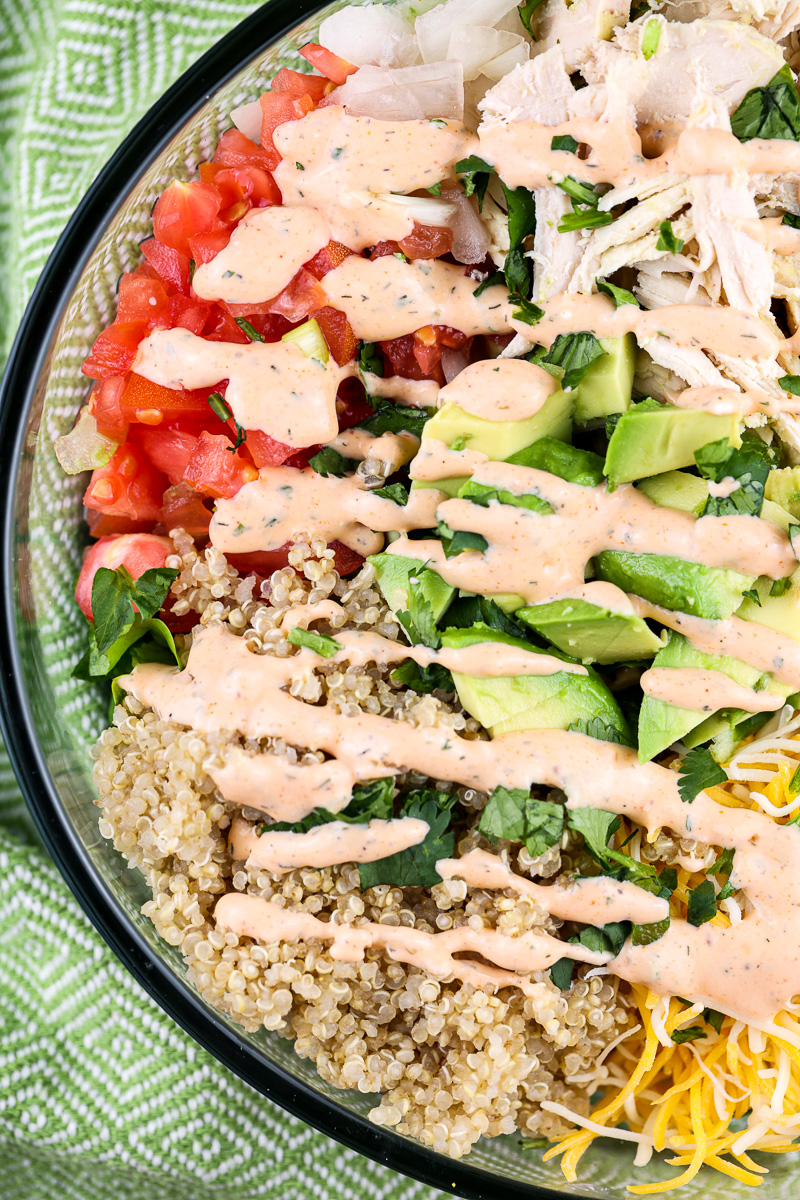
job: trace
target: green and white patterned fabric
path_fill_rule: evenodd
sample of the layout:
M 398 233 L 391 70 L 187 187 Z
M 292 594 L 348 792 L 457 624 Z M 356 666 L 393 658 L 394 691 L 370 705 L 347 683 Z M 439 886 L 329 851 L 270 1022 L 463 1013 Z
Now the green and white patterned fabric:
M 0 1200 L 256 1200 L 338 1200 L 357 1195 L 372 1200 L 431 1200 L 440 1193 L 401 1177 L 328 1140 L 251 1090 L 192 1042 L 139 987 L 96 934 L 37 840 L 4 752 L 0 748 Z M 0 0 L 0 349 L 1 368 L 31 290 L 59 233 L 101 167 L 133 124 L 193 60 L 259 5 L 241 0 Z

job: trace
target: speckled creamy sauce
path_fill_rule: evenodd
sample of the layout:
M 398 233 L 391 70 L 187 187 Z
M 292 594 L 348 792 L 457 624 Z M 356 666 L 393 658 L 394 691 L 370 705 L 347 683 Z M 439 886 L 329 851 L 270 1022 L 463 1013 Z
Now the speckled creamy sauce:
M 233 745 L 209 770 L 222 797 L 291 823 L 319 807 L 335 814 L 346 807 L 355 783 L 411 771 L 487 791 L 543 785 L 564 789 L 569 808 L 594 807 L 629 817 L 653 835 L 660 829 L 735 851 L 732 881 L 748 898 L 743 920 L 726 929 L 674 919 L 665 935 L 649 946 L 626 945 L 615 959 L 539 932 L 517 937 L 465 927 L 440 933 L 377 924 L 339 925 L 248 895 L 228 893 L 215 906 L 218 925 L 267 942 L 308 939 L 328 941 L 334 958 L 357 961 L 372 947 L 431 972 L 495 988 L 511 984 L 534 996 L 543 985 L 525 977 L 568 955 L 660 992 L 681 995 L 765 1028 L 800 990 L 800 832 L 756 812 L 723 808 L 702 791 L 690 805 L 681 801 L 676 771 L 638 761 L 635 751 L 572 732 L 531 729 L 482 742 L 365 713 L 352 717 L 302 702 L 286 689 L 320 662 L 311 649 L 286 658 L 251 654 L 243 640 L 215 625 L 197 631 L 185 670 L 142 664 L 122 684 L 163 719 L 203 731 L 232 730 L 249 739 L 275 737 L 328 754 L 328 761 L 305 766 Z M 309 469 L 265 468 L 233 498 L 217 502 L 210 541 L 226 553 L 273 549 L 306 532 L 369 554 L 384 548 L 384 534 L 432 528 L 439 518 L 452 528 L 483 534 L 489 548 L 445 559 L 440 542 L 401 537 L 386 548 L 430 567 L 455 587 L 482 594 L 516 593 L 530 603 L 567 596 L 660 621 L 709 653 L 731 655 L 800 689 L 800 642 L 740 617 L 716 622 L 660 609 L 603 583 L 584 583 L 587 562 L 604 549 L 677 556 L 698 563 L 781 580 L 799 567 L 788 538 L 776 526 L 747 516 L 701 517 L 657 506 L 632 486 L 585 488 L 533 469 L 490 461 L 480 452 L 428 440 L 410 475 L 433 486 L 416 489 L 405 507 L 366 491 L 357 477 L 323 478 Z M 628 187 L 668 174 L 701 175 L 723 171 L 775 174 L 800 170 L 800 144 L 756 139 L 742 144 L 728 132 L 691 126 L 667 141 L 659 158 L 645 159 L 637 130 L 624 120 L 577 118 L 553 128 L 525 120 L 483 126 L 479 140 L 454 121 L 375 121 L 330 105 L 276 129 L 275 144 L 284 158 L 275 173 L 286 207 L 251 212 L 218 257 L 195 273 L 198 295 L 237 304 L 271 300 L 330 238 L 357 250 L 410 234 L 415 222 L 397 196 L 452 178 L 457 160 L 477 152 L 497 167 L 508 187 L 546 188 L 570 173 L 583 181 Z M 535 327 L 519 319 L 502 285 L 481 291 L 456 263 L 352 255 L 320 281 L 330 305 L 345 313 L 359 340 L 398 338 L 431 324 L 448 324 L 468 335 L 512 333 L 548 346 L 560 335 L 587 330 L 602 338 L 634 333 L 642 346 L 655 336 L 744 360 L 771 360 L 800 346 L 749 312 L 687 303 L 646 311 L 598 295 L 554 295 Z M 338 434 L 335 392 L 352 369 L 308 359 L 294 343 L 226 345 L 174 330 L 153 332 L 141 345 L 133 370 L 169 388 L 200 388 L 228 379 L 227 400 L 239 424 L 298 447 L 328 442 L 353 459 L 379 452 L 398 465 L 414 457 L 415 439 L 392 435 L 374 442 L 361 431 Z M 648 924 L 667 916 L 668 903 L 634 886 L 600 877 L 566 887 L 538 885 L 513 873 L 497 857 L 476 852 L 437 864 L 441 876 L 531 897 L 557 917 L 597 925 L 625 918 Z M 440 391 L 431 383 L 365 375 L 368 393 L 413 405 L 455 404 L 485 421 L 521 420 L 536 414 L 557 385 L 547 373 L 521 360 L 474 363 Z M 239 820 L 231 834 L 235 856 L 272 870 L 376 859 L 423 840 L 425 822 L 400 819 L 355 826 L 337 820 L 304 834 L 256 834 Z M 345 632 L 333 659 L 365 666 L 410 659 L 484 677 L 586 670 L 545 654 L 486 642 L 455 651 L 400 646 L 372 634 Z M 727 706 L 765 712 L 781 701 L 707 670 L 650 669 L 643 680 L 646 693 L 697 712 Z M 687 388 L 675 403 L 718 413 L 799 412 L 799 399 L 731 388 Z M 435 489 L 437 480 L 461 474 L 516 495 L 535 494 L 553 506 L 551 515 L 498 504 L 480 507 Z M 798 250 L 798 233 L 761 220 L 749 233 L 780 254 Z M 557 134 L 568 134 L 591 148 L 585 160 L 550 149 Z M 335 604 L 293 614 L 294 624 L 335 616 Z

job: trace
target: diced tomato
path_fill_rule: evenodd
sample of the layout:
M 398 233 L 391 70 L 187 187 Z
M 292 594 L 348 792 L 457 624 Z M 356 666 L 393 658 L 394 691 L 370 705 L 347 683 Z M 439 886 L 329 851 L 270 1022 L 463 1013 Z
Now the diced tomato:
M 138 322 L 146 326 L 150 330 L 157 326 L 166 327 L 169 321 L 170 303 L 164 286 L 158 278 L 148 278 L 141 274 L 128 273 L 121 276 L 119 287 L 118 308 L 116 322 L 123 324 Z
M 316 104 L 327 94 L 330 85 L 324 78 L 296 71 L 283 67 L 272 80 L 271 87 L 272 92 L 285 92 L 296 96 L 309 95 Z
M 213 435 L 203 431 L 185 470 L 185 480 L 204 495 L 217 498 L 234 496 L 245 483 L 255 480 L 258 474 L 249 455 L 243 447 L 233 453 L 230 441 L 223 435 Z
M 231 235 L 231 228 L 222 224 L 220 228 L 197 234 L 188 238 L 188 246 L 193 259 L 198 265 L 212 260 L 222 250 L 227 246 Z
M 288 565 L 288 555 L 294 543 L 287 543 L 273 550 L 254 552 L 243 554 L 226 554 L 227 561 L 242 575 L 255 574 L 265 579 L 269 578 L 274 571 L 279 570 Z M 334 566 L 341 576 L 349 575 L 363 564 L 364 558 L 337 540 L 328 545 L 335 551 Z
M 105 378 L 100 386 L 93 390 L 89 398 L 89 411 L 95 418 L 99 432 L 119 443 L 123 442 L 127 436 L 128 422 L 121 410 L 121 398 L 126 386 L 126 380 L 124 376 Z
M 413 335 L 405 335 L 401 337 L 380 343 L 382 351 L 389 360 L 394 374 L 406 378 L 418 380 L 428 378 L 434 378 L 437 382 L 442 383 L 444 379 L 438 360 L 431 374 L 425 372 L 415 354 L 415 348 L 419 345 Z
M 296 449 L 272 438 L 268 433 L 260 430 L 249 430 L 246 441 L 256 467 L 277 466 L 282 464 L 295 453 Z
M 170 539 L 150 534 L 135 533 L 118 536 L 102 537 L 89 548 L 83 563 L 75 591 L 76 602 L 89 621 L 93 619 L 91 600 L 93 579 L 101 567 L 115 569 L 123 564 L 134 579 L 138 579 L 146 570 L 164 566 L 168 556 L 174 553 L 174 547 Z
M 218 143 L 213 156 L 213 163 L 227 168 L 240 167 L 257 167 L 266 171 L 270 169 L 271 156 L 263 147 L 247 138 L 240 130 L 234 128 L 226 131 Z
M 197 446 L 199 434 L 194 434 L 186 430 L 153 428 L 143 424 L 131 430 L 131 438 L 142 450 L 152 465 L 167 476 L 171 485 L 176 485 L 183 481 L 188 464 Z
M 90 533 L 93 538 L 99 538 L 109 535 L 116 535 L 149 532 L 152 526 L 152 521 L 134 520 L 130 518 L 102 513 L 89 509 L 87 521 Z
M 444 325 L 436 325 L 432 327 L 436 332 L 438 343 L 451 349 L 468 351 L 472 341 L 472 338 L 460 331 L 452 327 Z
M 156 271 L 164 283 L 168 284 L 184 294 L 188 293 L 190 284 L 190 260 L 188 256 L 162 243 L 156 237 L 152 237 L 141 244 L 142 253 L 146 260 Z
M 247 321 L 266 342 L 271 343 L 279 340 L 286 333 L 296 326 L 297 322 L 291 322 L 281 315 L 269 312 L 271 301 L 258 305 L 240 305 L 228 304 L 224 306 L 235 320 L 244 317 Z
M 346 258 L 354 253 L 349 247 L 335 241 L 331 241 L 318 252 L 315 256 L 304 265 L 306 270 L 318 279 L 322 279 L 325 274 L 339 266 Z
M 82 371 L 89 378 L 103 380 L 124 374 L 129 371 L 136 356 L 139 344 L 146 335 L 148 327 L 140 322 L 115 322 L 97 336 L 92 351 L 83 364 Z
M 319 310 L 327 305 L 327 296 L 317 279 L 304 268 L 300 268 L 289 284 L 270 304 L 270 311 L 275 314 L 280 314 L 292 322 L 299 322 L 316 314 Z
M 344 313 L 332 307 L 326 306 L 316 311 L 315 318 L 320 326 L 324 338 L 331 354 L 340 367 L 355 359 L 358 347 L 358 341 Z
M 262 123 L 260 137 L 260 144 L 269 156 L 269 169 L 274 169 L 282 159 L 274 144 L 273 137 L 275 129 L 280 125 L 292 120 L 300 119 L 313 109 L 314 103 L 310 96 L 306 93 L 302 95 L 293 95 L 287 92 L 266 91 L 260 98 L 262 113 Z
M 218 305 L 212 305 L 210 315 L 203 331 L 203 337 L 207 340 L 245 344 L 250 340 L 237 324 L 233 316 Z
M 213 162 L 200 165 L 201 178 L 214 184 L 222 194 L 224 207 L 219 216 L 226 222 L 238 221 L 250 207 L 263 207 L 281 204 L 281 194 L 271 174 L 265 169 L 255 166 L 227 167 Z
M 154 383 L 135 373 L 131 373 L 119 400 L 120 409 L 124 420 L 155 426 L 161 425 L 166 415 L 195 415 L 203 417 L 208 416 L 207 390 L 183 391 L 164 387 Z
M 373 409 L 367 399 L 364 386 L 360 379 L 351 377 L 342 381 L 338 388 L 336 401 L 339 429 L 343 431 L 365 420 L 373 414 Z
M 219 192 L 213 185 L 196 181 L 191 182 L 175 181 L 160 195 L 153 212 L 153 225 L 156 238 L 162 243 L 199 262 L 190 245 L 190 238 L 209 233 L 219 228 L 219 213 L 222 206 L 222 198 Z
M 329 548 L 334 549 L 335 555 L 334 560 L 334 564 L 337 571 L 341 576 L 346 576 L 352 573 L 361 567 L 364 561 L 363 557 L 349 547 L 337 541 L 329 543 Z
M 371 250 L 369 256 L 370 260 L 374 260 L 384 256 L 394 255 L 402 252 L 398 242 L 394 241 L 379 241 Z
M 453 243 L 453 231 L 448 227 L 428 226 L 415 223 L 411 234 L 401 240 L 398 244 L 400 249 L 410 260 L 438 258 L 451 251 Z
M 126 516 L 136 520 L 148 520 L 155 522 L 160 515 L 162 495 L 167 485 L 167 478 L 148 462 L 139 448 L 129 441 L 122 444 L 106 466 L 94 470 L 83 500 L 84 505 L 88 508 L 112 515 Z
M 170 328 L 184 328 L 197 335 L 201 334 L 211 314 L 211 305 L 205 301 L 180 295 L 170 297 L 170 313 L 169 324 Z
M 429 344 L 419 340 L 415 334 L 415 343 L 413 349 L 413 353 L 425 377 L 430 377 L 440 362 L 442 353 L 442 348 L 435 340 Z
M 195 538 L 203 538 L 207 536 L 211 517 L 211 512 L 200 495 L 187 482 L 181 482 L 176 485 L 171 486 L 164 492 L 161 519 L 161 523 L 168 532 L 179 527 L 185 529 L 188 534 Z
M 309 62 L 323 75 L 339 86 L 344 84 L 348 76 L 356 72 L 358 68 L 319 44 L 309 43 L 300 50 L 300 54 Z
M 168 597 L 164 607 L 159 613 L 159 617 L 167 626 L 173 634 L 178 633 L 187 633 L 198 625 L 200 621 L 200 614 L 193 610 L 180 614 L 176 614 L 172 611 L 175 601 Z

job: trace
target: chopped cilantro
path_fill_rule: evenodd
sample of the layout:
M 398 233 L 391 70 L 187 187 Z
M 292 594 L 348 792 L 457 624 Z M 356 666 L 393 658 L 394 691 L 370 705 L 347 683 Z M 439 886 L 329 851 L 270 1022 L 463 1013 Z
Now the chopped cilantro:
M 455 689 L 453 679 L 449 670 L 436 663 L 424 668 L 409 658 L 393 671 L 391 677 L 393 683 L 403 685 L 419 693 L 427 694 L 437 690 L 441 690 L 452 693 Z
M 756 434 L 746 430 L 740 447 L 731 447 L 726 437 L 708 444 L 695 452 L 695 461 L 701 476 L 718 483 L 730 477 L 740 485 L 728 496 L 709 496 L 700 514 L 720 516 L 738 514 L 759 516 L 763 505 L 765 484 L 772 466 L 773 454 L 765 442 Z
M 717 1034 L 721 1034 L 721 1029 L 724 1019 L 724 1014 L 713 1009 L 706 1008 L 703 1013 L 703 1018 Z
M 544 0 L 524 0 L 519 6 L 518 10 L 521 22 L 528 33 L 533 37 L 531 26 L 531 19 L 533 14 Z
M 362 890 L 380 884 L 431 887 L 442 880 L 435 867 L 438 860 L 451 857 L 455 841 L 453 832 L 448 832 L 451 816 L 450 809 L 455 800 L 455 794 L 444 794 L 430 787 L 408 795 L 403 806 L 403 816 L 420 819 L 428 823 L 429 830 L 422 843 L 379 860 L 358 865 Z
M 471 531 L 453 530 L 444 522 L 440 520 L 437 523 L 437 531 L 441 539 L 446 559 L 450 558 L 467 551 L 478 551 L 482 553 L 488 548 L 488 541 L 483 535 Z
M 551 505 L 535 494 L 517 495 L 506 490 L 496 488 L 469 480 L 459 491 L 459 498 L 464 498 L 482 507 L 488 507 L 491 501 L 495 501 L 515 507 L 521 507 L 543 514 L 549 514 L 554 511 Z
M 695 1040 L 708 1038 L 707 1032 L 699 1025 L 693 1025 L 674 1030 L 670 1037 L 675 1044 L 683 1044 Z
M 137 661 L 169 661 L 180 664 L 173 637 L 166 625 L 155 616 L 164 604 L 171 585 L 178 573 L 176 569 L 163 567 L 151 568 L 134 581 L 125 565 L 113 569 L 102 567 L 95 574 L 92 585 L 92 609 L 94 621 L 88 624 L 88 649 L 74 669 L 74 677 L 84 679 L 100 678 L 123 673 L 122 666 L 119 671 L 114 670 L 129 653 L 134 645 L 146 639 L 152 656 Z M 138 654 L 145 653 L 145 647 L 141 645 Z
M 599 341 L 591 332 L 579 332 L 574 334 L 558 335 L 547 352 L 540 347 L 527 357 L 559 380 L 564 390 L 569 390 L 577 386 L 593 363 L 606 353 Z
M 523 843 L 530 854 L 535 857 L 560 841 L 564 830 L 565 808 L 560 804 L 534 799 L 524 789 L 510 789 L 500 786 L 495 789 L 482 813 L 479 825 L 480 832 L 495 843 L 498 838 Z
M 599 717 L 580 718 L 572 722 L 568 727 L 568 731 L 577 732 L 595 739 L 623 745 L 628 744 L 620 730 L 612 726 Z
M 556 185 L 578 203 L 592 208 L 596 208 L 599 200 L 599 196 L 592 185 L 580 181 L 570 176 L 566 177 Z
M 288 641 L 293 645 L 313 650 L 322 657 L 332 657 L 342 648 L 342 644 L 331 636 L 294 626 L 289 632 Z
M 744 598 L 748 599 L 759 607 L 761 607 L 761 601 L 759 593 L 756 588 L 752 588 L 748 589 L 745 589 L 742 594 Z
M 407 595 L 408 610 L 396 612 L 396 616 L 406 631 L 412 643 L 420 643 L 436 650 L 441 644 L 441 638 L 430 603 L 426 598 L 420 585 L 420 580 L 426 568 L 422 568 L 416 575 L 408 576 Z
M 754 88 L 748 91 L 731 117 L 731 130 L 740 141 L 745 142 L 754 138 L 773 138 L 800 141 L 800 104 L 794 79 L 789 65 L 785 64 L 765 86 Z
M 727 775 L 723 768 L 714 760 L 709 749 L 704 747 L 699 747 L 688 752 L 680 764 L 680 777 L 678 781 L 678 789 L 683 803 L 691 803 L 701 791 L 709 787 L 718 785 L 727 781 Z
M 506 202 L 508 217 L 509 246 L 504 265 L 505 280 L 509 291 L 518 301 L 529 301 L 532 293 L 533 279 L 533 269 L 532 260 L 525 255 L 524 244 L 526 238 L 534 233 L 536 225 L 535 203 L 532 192 L 523 187 L 511 189 L 502 184 Z M 517 319 L 526 320 L 525 316 Z
M 439 182 L 434 185 L 426 189 L 429 194 L 436 197 L 441 197 L 441 182 Z
M 615 302 L 617 308 L 624 305 L 632 305 L 639 306 L 638 302 L 634 294 L 626 289 L 617 286 L 607 281 L 600 279 L 596 279 L 596 283 L 598 291 L 611 297 Z
M 482 211 L 483 203 L 490 178 L 495 169 L 475 154 L 457 162 L 455 168 L 456 173 L 461 176 L 465 194 L 468 197 L 475 193 L 479 211 Z
M 789 591 L 792 585 L 792 577 L 788 576 L 781 579 L 773 581 L 769 593 L 770 597 L 781 597 Z
M 330 446 L 325 446 L 309 459 L 309 466 L 318 474 L 326 478 L 330 476 L 337 477 L 343 477 L 354 471 L 358 461 L 346 458 Z
M 393 815 L 393 804 L 394 782 L 393 778 L 388 778 L 369 781 L 355 787 L 347 806 L 342 811 L 335 813 L 323 808 L 316 808 L 299 822 L 293 823 L 281 822 L 261 826 L 261 833 L 288 831 L 302 833 L 312 828 L 335 821 L 342 821 L 349 824 L 357 824 L 366 823 L 373 819 L 389 820 Z
M 656 250 L 677 254 L 681 252 L 684 246 L 684 241 L 680 238 L 676 236 L 673 230 L 671 221 L 668 220 L 660 223 L 659 228 L 659 237 L 656 246 Z
M 555 986 L 562 991 L 567 991 L 571 986 L 575 963 L 571 958 L 562 958 L 552 965 L 550 969 L 550 977 Z
M 558 226 L 558 231 L 563 233 L 601 227 L 613 223 L 614 217 L 612 213 L 591 208 L 564 214 Z
M 698 927 L 709 921 L 716 915 L 717 909 L 715 888 L 713 883 L 710 879 L 706 879 L 696 887 L 689 892 L 689 898 L 687 919 L 691 925 Z
M 372 416 L 359 423 L 358 427 L 368 431 L 378 436 L 388 432 L 394 433 L 408 432 L 421 437 L 423 427 L 430 415 L 427 409 L 414 407 L 406 405 L 393 404 L 387 401 L 381 404 Z
M 569 152 L 574 154 L 579 148 L 579 142 L 570 135 L 557 135 L 552 138 L 551 143 L 551 151 L 562 151 Z
M 780 387 L 785 391 L 796 396 L 800 395 L 800 376 L 786 375 L 777 380 Z
M 783 224 L 796 229 L 800 229 L 800 215 L 799 215 L 788 212 L 783 215 L 782 224 Z
M 512 310 L 512 317 L 515 319 L 531 326 L 536 325 L 544 315 L 544 310 L 528 300 L 524 300 L 520 296 L 515 294 L 509 298 L 518 306 Z
M 475 297 L 482 295 L 484 291 L 493 286 L 503 284 L 505 278 L 503 272 L 495 270 L 484 280 L 480 283 L 473 293 Z
M 409 495 L 408 490 L 405 485 L 399 483 L 390 484 L 374 490 L 372 494 L 384 498 L 391 500 L 398 505 L 405 506 L 408 502 Z
M 383 360 L 378 345 L 375 343 L 364 342 L 361 346 L 358 356 L 358 366 L 361 372 L 373 374 L 380 377 L 384 377 L 384 367 Z

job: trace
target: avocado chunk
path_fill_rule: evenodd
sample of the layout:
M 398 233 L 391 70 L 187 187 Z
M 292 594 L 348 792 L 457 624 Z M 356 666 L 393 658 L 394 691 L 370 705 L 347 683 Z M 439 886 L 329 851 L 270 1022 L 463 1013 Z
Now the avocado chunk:
M 581 599 L 566 598 L 544 604 L 520 608 L 515 613 L 515 619 L 529 625 L 559 649 L 585 663 L 596 662 L 606 664 L 653 657 L 664 645 L 663 639 L 652 632 L 645 621 L 634 614 L 616 613 Z
M 370 557 L 367 561 L 375 567 L 378 587 L 393 612 L 408 610 L 408 580 L 412 575 L 418 580 L 420 594 L 429 604 L 436 622 L 444 614 L 455 594 L 455 589 L 448 584 L 435 572 L 423 566 L 418 560 L 382 552 Z
M 767 478 L 764 491 L 765 501 L 771 501 L 779 505 L 785 510 L 796 520 L 800 520 L 800 466 L 771 470 Z
M 707 720 L 710 714 L 668 705 L 645 694 L 639 716 L 639 757 L 642 762 L 648 761 Z M 717 670 L 743 686 L 752 687 L 760 682 L 768 685 L 770 691 L 787 694 L 789 690 L 754 668 L 734 658 L 704 653 L 696 649 L 680 634 L 670 632 L 667 644 L 654 659 L 653 667 L 685 667 Z
M 800 641 L 800 570 L 794 575 L 787 591 L 782 595 L 770 595 L 774 582 L 766 577 L 759 578 L 755 585 L 760 601 L 760 605 L 750 598 L 745 598 L 736 613 L 738 617 L 767 627 Z
M 620 338 L 603 338 L 599 339 L 605 354 L 591 365 L 583 378 L 573 392 L 575 422 L 582 425 L 601 423 L 607 416 L 627 411 L 631 404 L 631 398 L 637 346 L 634 335 L 630 333 Z
M 629 731 L 623 715 L 611 693 L 596 673 L 589 668 L 585 676 L 562 671 L 540 676 L 512 676 L 481 678 L 453 672 L 453 678 L 462 706 L 489 731 L 492 737 L 524 729 L 567 729 L 573 722 L 598 717 L 617 731 L 624 740 L 629 740 Z M 442 646 L 457 648 L 487 641 L 515 645 L 534 653 L 548 653 L 566 661 L 574 661 L 559 652 L 539 650 L 526 641 L 479 623 L 469 628 L 446 629 L 442 635 Z
M 708 497 L 708 481 L 683 471 L 671 471 L 637 482 L 636 487 L 658 505 L 700 515 Z M 794 522 L 789 512 L 779 503 L 764 499 L 760 516 L 776 525 L 787 533 Z M 773 470 L 768 478 L 775 474 Z
M 447 403 L 426 422 L 422 434 L 422 448 L 428 439 L 435 439 L 449 446 L 463 438 L 463 449 L 482 451 L 493 461 L 505 461 L 508 457 L 541 437 L 548 436 L 565 442 L 571 440 L 573 399 L 571 394 L 558 389 L 549 396 L 539 411 L 531 417 L 518 421 L 490 421 L 473 415 L 454 403 Z M 454 480 L 414 481 L 413 488 L 434 487 L 451 495 L 455 495 L 466 479 L 463 475 Z
M 628 410 L 619 419 L 609 441 L 605 464 L 605 471 L 612 489 L 622 483 L 693 465 L 695 451 L 713 441 L 727 439 L 731 446 L 740 446 L 740 419 L 735 415 L 718 416 L 695 409 L 682 409 L 647 398 Z
M 649 554 L 635 554 L 623 551 L 603 551 L 593 560 L 598 578 L 614 583 L 624 591 L 635 594 L 663 607 L 710 619 L 726 619 L 739 607 L 744 592 L 752 586 L 756 577 L 725 569 L 713 568 L 674 557 Z
M 511 464 L 519 465 L 548 472 L 570 482 L 584 486 L 598 486 L 603 480 L 603 459 L 593 452 L 576 447 L 548 436 L 544 436 L 532 444 L 512 455 L 506 461 Z

